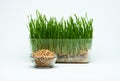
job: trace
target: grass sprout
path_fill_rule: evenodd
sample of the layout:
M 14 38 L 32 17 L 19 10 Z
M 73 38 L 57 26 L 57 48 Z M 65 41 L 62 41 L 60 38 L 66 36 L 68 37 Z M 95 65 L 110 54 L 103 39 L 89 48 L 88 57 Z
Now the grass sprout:
M 82 50 L 88 50 L 91 46 L 93 35 L 93 29 L 92 22 L 93 24 L 93 19 L 89 19 L 86 13 L 85 17 L 80 17 L 75 14 L 72 16 L 68 17 L 68 19 L 61 18 L 61 20 L 59 21 L 55 18 L 57 17 L 49 17 L 51 18 L 47 19 L 46 15 L 41 14 L 37 9 L 36 12 L 36 18 L 32 18 L 31 14 L 28 19 L 28 27 L 30 34 L 30 39 L 32 46 L 32 51 L 34 52 L 40 49 L 48 49 L 55 52 L 55 53 L 59 55 L 61 54 L 65 55 L 70 54 L 79 54 L 79 51 Z

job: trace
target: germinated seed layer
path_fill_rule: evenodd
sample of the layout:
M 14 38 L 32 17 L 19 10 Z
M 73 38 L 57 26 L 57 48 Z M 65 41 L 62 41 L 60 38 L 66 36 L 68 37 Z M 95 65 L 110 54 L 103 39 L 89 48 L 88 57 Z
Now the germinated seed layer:
M 54 53 L 48 50 L 42 49 L 43 50 L 39 50 L 33 53 L 33 57 L 37 58 L 41 57 L 46 58 L 53 58 L 54 57 Z

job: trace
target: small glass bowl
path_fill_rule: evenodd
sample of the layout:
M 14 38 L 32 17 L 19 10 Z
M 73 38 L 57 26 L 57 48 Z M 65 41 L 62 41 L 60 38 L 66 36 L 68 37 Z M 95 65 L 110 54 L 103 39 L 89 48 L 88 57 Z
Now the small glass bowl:
M 33 57 L 34 60 L 33 61 L 37 67 L 53 67 L 55 64 L 57 58 L 56 54 L 55 56 L 51 58 L 52 57 L 47 56 L 49 57 Z

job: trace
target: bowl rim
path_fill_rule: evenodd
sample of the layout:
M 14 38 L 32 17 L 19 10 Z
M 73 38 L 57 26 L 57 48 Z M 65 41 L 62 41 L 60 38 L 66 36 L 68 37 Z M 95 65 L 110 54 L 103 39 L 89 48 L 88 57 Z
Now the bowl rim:
M 52 58 L 51 56 L 45 56 L 44 58 L 43 56 L 38 56 L 38 57 L 36 57 L 32 55 L 32 56 L 34 59 L 54 59 L 54 58 L 57 58 L 57 55 L 54 55 Z M 47 58 L 46 58 L 47 57 Z M 50 57 L 50 58 L 49 58 Z

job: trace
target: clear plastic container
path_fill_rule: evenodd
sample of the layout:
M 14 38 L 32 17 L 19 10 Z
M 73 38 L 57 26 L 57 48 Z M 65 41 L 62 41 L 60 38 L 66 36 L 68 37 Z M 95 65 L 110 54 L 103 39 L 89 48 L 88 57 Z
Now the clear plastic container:
M 88 63 L 89 61 L 89 56 L 91 49 L 92 43 L 92 39 L 30 39 L 31 45 L 32 52 L 31 50 L 32 54 L 33 53 L 38 50 L 43 49 L 47 49 L 54 52 L 57 56 L 57 62 L 60 63 Z

